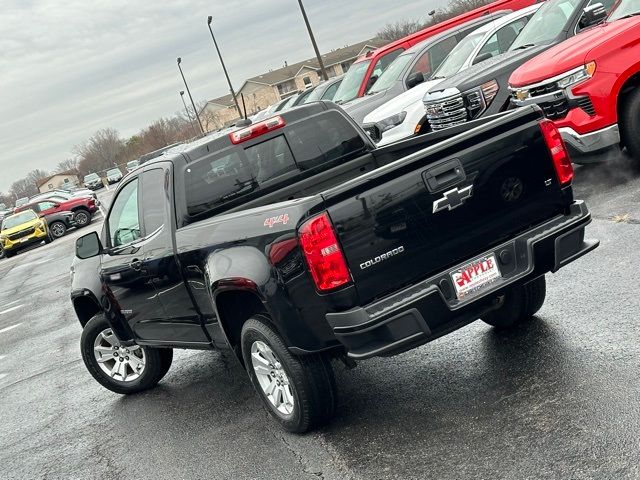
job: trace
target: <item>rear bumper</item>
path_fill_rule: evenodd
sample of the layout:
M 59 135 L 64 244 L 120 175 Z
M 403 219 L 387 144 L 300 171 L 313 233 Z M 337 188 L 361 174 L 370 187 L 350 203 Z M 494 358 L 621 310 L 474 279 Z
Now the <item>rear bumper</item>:
M 554 272 L 597 247 L 600 241 L 584 239 L 584 229 L 592 220 L 585 204 L 579 201 L 571 206 L 569 214 L 556 217 L 526 232 L 515 238 L 428 279 L 397 292 L 369 305 L 337 313 L 327 313 L 326 318 L 336 337 L 345 347 L 350 358 L 359 359 L 397 354 L 430 341 L 474 321 L 495 307 L 497 297 L 508 287 L 526 283 L 548 272 Z M 459 301 L 455 296 L 450 272 L 463 267 L 475 258 L 494 254 L 498 260 L 502 277 L 470 298 Z

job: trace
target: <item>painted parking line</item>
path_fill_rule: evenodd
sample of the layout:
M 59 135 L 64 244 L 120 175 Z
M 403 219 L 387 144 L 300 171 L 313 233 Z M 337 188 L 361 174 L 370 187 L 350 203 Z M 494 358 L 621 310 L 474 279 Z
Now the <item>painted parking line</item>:
M 6 327 L 2 329 L 0 329 L 0 333 L 4 333 L 8 331 L 13 330 L 23 324 L 21 323 L 17 323 L 19 324 L 12 325 L 8 327 Z
M 17 300 L 13 301 L 1 306 L 0 308 L 5 308 L 15 304 L 19 302 L 21 300 Z M 0 356 L 0 360 L 2 357 L 3 356 Z
M 23 305 L 21 304 L 7 309 L 2 311 L 0 311 L 0 315 L 6 314 L 7 313 L 20 309 Z

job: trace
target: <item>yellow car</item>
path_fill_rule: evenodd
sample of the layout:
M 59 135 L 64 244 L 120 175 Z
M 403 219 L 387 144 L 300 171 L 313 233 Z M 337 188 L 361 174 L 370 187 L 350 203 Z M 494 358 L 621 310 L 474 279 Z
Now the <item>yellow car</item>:
M 3 219 L 0 231 L 0 243 L 7 257 L 13 256 L 21 249 L 29 245 L 44 241 L 48 244 L 53 240 L 49 233 L 46 221 L 42 219 L 32 210 L 26 210 L 19 213 L 7 216 Z

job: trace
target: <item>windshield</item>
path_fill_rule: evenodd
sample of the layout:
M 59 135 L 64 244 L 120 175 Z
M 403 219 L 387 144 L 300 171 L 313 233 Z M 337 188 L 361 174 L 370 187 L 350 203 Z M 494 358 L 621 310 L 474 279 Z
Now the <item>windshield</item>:
M 362 62 L 354 63 L 348 70 L 334 98 L 334 102 L 343 103 L 351 100 L 357 97 L 361 85 L 371 60 L 367 60 Z
M 121 174 L 121 173 L 119 169 L 112 169 L 107 172 L 107 175 L 112 176 Z
M 613 11 L 610 15 L 607 21 L 611 22 L 627 16 L 636 14 L 640 13 L 640 0 L 622 0 Z
M 516 40 L 509 49 L 511 51 L 528 46 L 547 44 L 554 40 L 565 28 L 568 20 L 577 7 L 581 2 L 581 0 L 547 0 L 531 18 L 521 31 Z
M 408 63 L 413 59 L 415 53 L 408 53 L 399 56 L 385 69 L 379 78 L 370 89 L 368 93 L 377 93 L 388 89 L 397 81 Z
M 464 38 L 461 42 L 457 44 L 434 73 L 432 78 L 445 78 L 458 73 L 472 53 L 474 49 L 480 42 L 486 33 L 480 33 L 478 34 L 471 34 Z
M 37 216 L 32 210 L 29 210 L 7 217 L 3 220 L 2 226 L 2 230 L 14 228 L 15 227 L 37 218 Z
M 92 173 L 92 174 L 87 175 L 84 177 L 84 181 L 90 181 L 99 179 L 99 177 L 96 173 Z

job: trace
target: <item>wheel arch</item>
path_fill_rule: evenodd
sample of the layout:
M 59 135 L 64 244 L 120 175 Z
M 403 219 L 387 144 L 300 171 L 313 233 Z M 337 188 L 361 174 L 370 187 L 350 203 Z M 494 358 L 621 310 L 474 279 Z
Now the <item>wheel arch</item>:
M 83 295 L 72 298 L 72 301 L 75 312 L 80 324 L 83 328 L 91 318 L 104 311 L 99 304 L 91 295 Z

